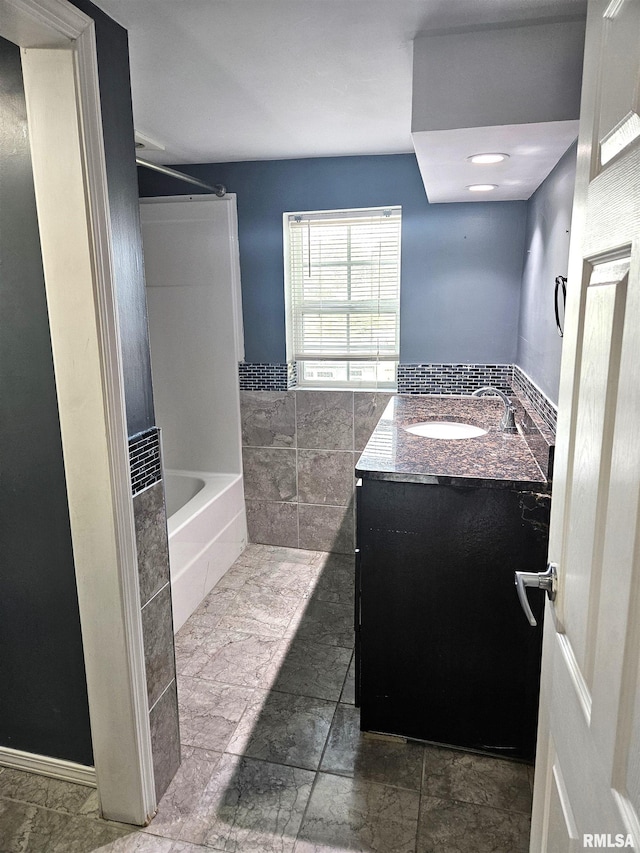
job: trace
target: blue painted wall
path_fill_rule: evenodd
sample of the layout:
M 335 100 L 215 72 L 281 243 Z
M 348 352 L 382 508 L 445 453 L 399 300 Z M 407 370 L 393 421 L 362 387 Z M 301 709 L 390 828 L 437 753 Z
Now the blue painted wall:
M 207 164 L 179 168 L 211 183 L 222 183 L 237 196 L 246 356 L 247 362 L 283 362 L 285 358 L 282 215 L 286 211 L 401 205 L 403 212 L 401 314 L 401 361 L 406 362 L 467 362 L 510 363 L 515 361 L 527 202 L 507 202 L 429 205 L 414 154 L 394 155 Z M 140 168 L 140 191 L 143 196 L 185 194 L 191 190 L 188 185 Z
M 525 265 L 524 264 L 516 362 L 552 401 L 557 404 L 559 383 L 562 339 L 557 333 L 553 303 L 555 277 L 567 274 L 570 228 L 576 168 L 576 147 L 574 143 L 568 150 L 548 177 L 529 200 L 526 233 Z
M 93 757 L 82 640 L 59 419 L 34 187 L 20 53 L 20 48 L 0 38 L 0 298 L 0 394 L 3 415 L 0 419 L 0 519 L 0 746 L 92 765 Z M 14 847 L 0 829 L 0 850 Z
M 74 4 L 95 20 L 99 84 L 109 204 L 115 290 L 118 305 L 127 423 L 129 437 L 155 424 L 150 363 L 138 197 L 136 191 L 135 153 L 131 143 L 134 134 L 129 73 L 128 35 L 126 31 L 88 0 L 73 0 Z

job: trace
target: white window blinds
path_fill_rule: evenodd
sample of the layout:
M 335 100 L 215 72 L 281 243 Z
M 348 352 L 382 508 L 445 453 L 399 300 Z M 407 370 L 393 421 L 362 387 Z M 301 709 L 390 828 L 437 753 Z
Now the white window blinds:
M 288 231 L 287 284 L 289 358 L 297 361 L 380 360 L 397 361 L 399 352 L 399 308 L 401 208 L 390 208 L 285 214 L 285 227 Z

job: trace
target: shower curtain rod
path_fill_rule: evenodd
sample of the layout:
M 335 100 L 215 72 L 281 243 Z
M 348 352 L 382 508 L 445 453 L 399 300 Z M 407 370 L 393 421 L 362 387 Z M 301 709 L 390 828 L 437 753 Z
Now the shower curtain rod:
M 137 165 L 141 166 L 178 179 L 208 190 L 219 197 L 223 197 L 226 193 L 226 187 L 220 183 L 212 186 L 198 179 L 166 166 L 149 162 L 136 156 L 136 161 Z

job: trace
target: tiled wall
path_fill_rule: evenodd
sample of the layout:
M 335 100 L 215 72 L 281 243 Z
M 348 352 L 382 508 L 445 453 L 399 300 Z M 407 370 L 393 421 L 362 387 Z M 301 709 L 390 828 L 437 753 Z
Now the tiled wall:
M 512 386 L 515 390 L 526 396 L 534 410 L 539 416 L 548 429 L 554 434 L 557 427 L 557 408 L 533 382 L 519 366 L 514 365 L 513 369 Z
M 291 365 L 282 364 L 278 373 L 270 369 L 277 365 L 241 365 L 241 400 L 244 480 L 250 542 L 349 553 L 353 550 L 354 528 L 354 467 L 391 394 L 379 392 L 301 390 L 285 390 L 284 380 L 292 381 Z M 460 364 L 401 364 L 398 368 L 398 393 L 469 394 L 483 385 L 492 385 L 520 400 L 532 415 L 532 433 L 539 442 L 532 449 L 543 470 L 548 472 L 552 463 L 557 409 L 520 368 L 514 365 Z M 250 383 L 248 379 L 250 367 L 256 368 Z
M 557 418 L 557 408 L 533 382 L 519 366 L 514 364 L 493 364 L 435 363 L 400 364 L 397 369 L 397 394 L 469 394 L 483 385 L 492 385 L 508 394 L 514 389 L 527 398 L 547 428 L 555 433 Z M 294 390 L 297 383 L 297 366 L 295 362 L 275 364 L 259 364 L 239 363 L 240 389 L 250 391 L 277 391 Z
M 157 800 L 163 795 L 180 764 L 180 747 L 171 597 L 166 516 L 158 430 L 155 428 L 131 439 L 129 443 L 139 576 L 141 609 L 153 760 Z
M 391 395 L 377 392 L 301 390 L 279 391 L 245 391 L 241 395 L 244 482 L 250 542 L 346 553 L 352 553 L 354 540 L 354 511 L 353 500 L 355 464 Z

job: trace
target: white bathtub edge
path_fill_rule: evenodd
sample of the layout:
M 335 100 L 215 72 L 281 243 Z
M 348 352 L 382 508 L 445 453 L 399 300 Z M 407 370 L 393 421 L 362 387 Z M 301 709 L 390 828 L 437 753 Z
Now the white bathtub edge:
M 178 572 L 171 579 L 174 633 L 178 631 L 207 595 L 245 549 L 247 541 L 246 512 L 243 506 L 226 526 L 215 535 L 203 549 Z
M 239 482 L 243 480 L 243 475 L 230 473 L 218 474 L 208 472 L 167 469 L 164 475 L 170 475 L 201 478 L 205 482 L 205 486 L 186 504 L 178 510 L 171 516 L 167 518 L 167 526 L 169 539 L 178 532 L 190 521 L 204 510 L 209 504 L 211 500 L 211 485 L 223 478 L 226 482 L 222 489 L 214 490 L 216 498 L 223 496 Z

